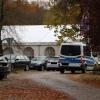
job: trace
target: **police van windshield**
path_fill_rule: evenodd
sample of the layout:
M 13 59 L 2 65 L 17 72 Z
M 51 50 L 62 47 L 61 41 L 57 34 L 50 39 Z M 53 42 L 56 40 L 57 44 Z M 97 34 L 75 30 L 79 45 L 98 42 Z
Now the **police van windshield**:
M 61 50 L 61 54 L 67 56 L 76 56 L 81 54 L 81 46 L 77 45 L 62 45 Z

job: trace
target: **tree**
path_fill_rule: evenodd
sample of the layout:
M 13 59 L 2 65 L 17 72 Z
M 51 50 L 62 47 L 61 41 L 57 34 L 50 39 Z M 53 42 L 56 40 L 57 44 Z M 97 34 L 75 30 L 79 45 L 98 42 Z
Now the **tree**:
M 79 0 L 55 0 L 57 1 L 51 0 L 50 5 L 50 9 L 45 16 L 45 19 L 47 19 L 43 22 L 47 23 L 47 24 L 50 29 L 54 28 L 56 33 L 58 32 L 60 33 L 55 35 L 59 38 L 58 39 L 57 41 L 60 43 L 62 42 L 65 37 L 67 37 L 71 38 L 75 40 L 75 38 L 79 35 L 81 35 L 77 32 L 80 30 L 79 27 L 80 22 L 82 14 L 81 16 L 81 9 L 79 4 Z M 70 27 L 72 28 L 67 28 L 68 25 L 72 26 Z
M 0 3 L 0 56 L 4 55 L 3 54 L 2 41 L 2 33 L 4 36 L 4 32 L 6 35 L 11 35 L 13 38 L 13 36 L 17 38 L 19 41 L 19 38 L 17 34 L 14 26 L 4 26 L 5 10 L 4 9 L 5 0 L 1 0 Z M 12 33 L 14 34 L 9 34 Z
M 89 29 L 87 31 L 83 30 L 83 33 L 86 38 L 89 39 L 89 44 L 91 45 L 92 49 L 96 51 L 100 51 L 100 38 L 99 40 L 100 34 L 100 20 L 99 22 L 100 18 L 100 12 L 99 14 L 100 10 L 100 2 L 97 0 L 81 0 L 81 5 L 82 11 L 84 18 L 83 17 L 84 22 L 82 28 L 86 27 L 84 28 L 87 29 L 85 28 Z
M 100 34 L 100 12 L 99 14 L 100 8 L 100 2 L 97 0 L 57 0 L 54 2 L 53 2 L 54 0 L 52 0 L 52 4 L 49 12 L 47 13 L 46 18 L 47 20 L 46 21 L 48 22 L 49 28 L 55 28 L 55 32 L 57 32 L 58 28 L 57 28 L 59 24 L 61 26 L 62 24 L 66 26 L 66 25 L 70 24 L 75 27 L 73 28 L 72 26 L 72 30 L 70 30 L 71 33 L 72 33 L 71 31 L 73 30 L 76 31 L 75 34 L 71 34 L 70 33 L 70 37 L 69 34 L 65 34 L 69 32 L 69 28 L 68 31 L 64 31 L 65 30 L 67 30 L 65 27 L 60 29 L 61 30 L 60 35 L 60 37 L 57 33 L 56 35 L 58 36 L 58 40 L 61 41 L 61 39 L 62 39 L 67 36 L 72 38 L 77 32 L 76 29 L 77 29 L 76 25 L 78 24 L 79 25 L 78 29 L 79 27 L 80 34 L 77 35 L 81 35 L 83 36 L 85 41 L 91 45 L 92 49 L 96 51 L 100 51 L 100 38 L 99 40 Z M 49 15 L 51 18 L 52 19 L 48 21 Z M 62 29 L 63 31 L 63 32 L 65 33 L 62 33 Z
M 4 14 L 4 0 L 1 0 L 0 5 L 0 56 L 3 55 L 2 44 L 1 36 L 1 32 L 3 24 Z
M 10 4 L 6 5 L 5 10 L 6 8 L 6 14 L 4 22 L 5 25 L 38 25 L 42 24 L 43 20 L 43 16 L 45 11 L 44 8 L 35 2 L 30 3 L 26 0 L 16 0 L 18 1 L 14 1 Z M 13 20 L 10 20 L 11 19 Z

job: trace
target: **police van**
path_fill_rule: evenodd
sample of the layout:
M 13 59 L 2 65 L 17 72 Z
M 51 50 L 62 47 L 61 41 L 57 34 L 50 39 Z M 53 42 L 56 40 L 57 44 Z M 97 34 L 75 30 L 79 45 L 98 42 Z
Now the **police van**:
M 90 47 L 85 44 L 81 42 L 65 42 L 67 43 L 62 43 L 61 45 L 60 52 L 60 56 L 59 60 L 60 64 L 59 63 L 60 73 L 64 73 L 66 71 L 64 70 L 69 70 L 73 73 L 77 70 L 81 70 L 83 74 L 84 72 L 85 74 L 86 70 L 93 70 L 94 67 L 97 63 L 93 56 L 92 55 L 92 51 L 91 53 Z

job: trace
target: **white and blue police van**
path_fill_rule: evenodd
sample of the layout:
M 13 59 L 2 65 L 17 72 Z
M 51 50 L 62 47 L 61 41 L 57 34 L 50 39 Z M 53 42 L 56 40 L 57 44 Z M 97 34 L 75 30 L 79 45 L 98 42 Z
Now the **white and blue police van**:
M 60 54 L 59 63 L 60 61 L 59 65 L 60 73 L 64 73 L 66 71 L 64 70 L 69 70 L 73 73 L 77 70 L 81 70 L 83 74 L 84 72 L 85 74 L 86 70 L 93 70 L 94 66 L 96 66 L 97 62 L 96 61 L 92 55 L 92 53 L 89 46 L 88 47 L 85 43 L 79 42 L 64 42 L 66 43 L 62 43 L 60 49 Z

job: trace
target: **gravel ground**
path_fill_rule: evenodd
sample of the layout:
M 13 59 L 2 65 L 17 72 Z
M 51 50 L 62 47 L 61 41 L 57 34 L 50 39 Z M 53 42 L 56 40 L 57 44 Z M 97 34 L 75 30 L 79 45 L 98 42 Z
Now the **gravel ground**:
M 86 84 L 82 84 L 82 83 L 70 80 L 69 77 L 71 75 L 70 72 L 63 74 L 59 74 L 59 72 L 49 72 L 45 71 L 43 72 L 33 71 L 29 71 L 27 72 L 20 72 L 17 74 L 10 74 L 7 80 L 1 81 L 0 82 L 0 100 L 34 100 L 100 100 L 100 88 L 96 88 L 88 85 Z
M 39 73 L 35 73 L 27 76 L 25 76 L 32 79 L 32 80 L 42 84 L 44 84 L 49 87 L 58 91 L 64 91 L 62 92 L 67 93 L 71 95 L 71 97 L 75 98 L 77 100 L 100 100 L 100 88 L 96 88 L 85 84 L 82 84 L 82 83 L 70 80 L 69 77 L 71 75 L 70 72 L 63 74 L 59 74 L 59 72 L 37 72 Z
M 29 77 L 32 73 L 28 72 L 21 72 L 23 73 L 14 74 L 10 74 L 7 79 L 5 79 L 1 81 L 0 82 L 0 100 L 73 100 L 69 95 L 62 92 L 56 91 L 58 90 L 51 89 L 43 85 L 38 84 L 40 85 L 38 85 L 35 81 L 34 83 L 33 80 L 27 78 L 26 75 L 27 77 L 29 73 Z

